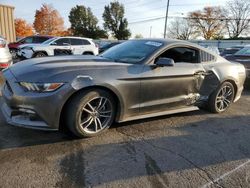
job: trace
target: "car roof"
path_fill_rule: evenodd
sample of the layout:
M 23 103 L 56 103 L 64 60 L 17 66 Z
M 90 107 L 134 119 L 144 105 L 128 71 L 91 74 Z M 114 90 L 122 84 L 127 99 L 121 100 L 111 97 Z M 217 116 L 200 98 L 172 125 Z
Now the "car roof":
M 180 45 L 186 45 L 191 46 L 196 48 L 201 49 L 205 51 L 208 51 L 207 48 L 205 48 L 201 46 L 194 43 L 183 40 L 171 39 L 155 38 L 145 38 L 141 39 L 130 39 L 135 41 L 139 40 L 144 41 L 149 41 L 160 42 L 164 44 L 165 45 L 177 44 Z
M 25 38 L 32 37 L 38 37 L 51 38 L 55 37 L 56 36 L 44 35 L 32 35 L 30 36 L 24 37 L 21 39 Z
M 58 38 L 70 38 L 81 39 L 90 40 L 94 40 L 90 38 L 81 37 L 71 36 L 64 36 L 62 37 L 55 37 Z
M 177 44 L 179 45 L 180 44 L 192 46 L 198 48 L 205 49 L 207 49 L 203 47 L 194 43 L 183 40 L 171 39 L 155 38 L 144 38 L 142 39 L 130 39 L 133 40 L 138 40 L 147 41 L 151 41 L 160 42 L 164 44 L 164 45 Z
M 189 46 L 199 49 L 208 53 L 212 55 L 217 57 L 219 55 L 213 51 L 203 47 L 197 44 L 190 42 L 182 40 L 172 39 L 156 38 L 144 38 L 142 39 L 132 39 L 130 40 L 137 41 L 147 41 L 160 42 L 164 44 L 164 46 L 172 45 L 176 44 L 185 46 Z

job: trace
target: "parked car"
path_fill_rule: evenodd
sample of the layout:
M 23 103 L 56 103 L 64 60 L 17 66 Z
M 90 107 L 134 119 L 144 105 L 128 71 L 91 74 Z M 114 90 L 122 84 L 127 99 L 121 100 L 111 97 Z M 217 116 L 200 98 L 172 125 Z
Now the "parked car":
M 12 63 L 12 58 L 10 53 L 9 50 L 7 43 L 7 42 L 1 35 L 0 38 L 0 71 L 6 68 L 7 68 L 12 65 L 13 61 Z
M 55 37 L 46 41 L 41 44 L 35 44 L 21 45 L 19 48 L 18 52 L 18 56 L 26 59 L 36 57 L 52 56 L 63 55 L 97 55 L 98 53 L 98 48 L 92 40 L 92 39 L 87 38 L 75 37 Z
M 234 54 L 245 47 L 245 45 L 235 45 L 237 46 L 233 46 L 229 48 L 225 48 L 221 53 L 221 56 L 225 57 L 230 56 Z
M 101 53 L 112 47 L 122 43 L 123 42 L 118 41 L 116 42 L 111 42 L 104 45 L 99 48 L 99 53 Z
M 22 38 L 16 42 L 10 43 L 8 45 L 10 52 L 11 53 L 13 58 L 17 58 L 17 51 L 19 46 L 25 44 L 37 44 L 42 43 L 47 40 L 53 37 L 51 36 L 44 36 L 40 35 L 36 35 L 34 36 L 30 36 L 23 38 Z
M 229 56 L 224 57 L 229 61 L 236 62 L 243 64 L 245 66 L 247 73 L 247 78 L 250 78 L 250 46 L 246 46 L 246 47 L 240 50 L 234 54 Z
M 127 41 L 108 50 L 99 56 L 62 56 L 32 59 L 18 63 L 3 72 L 6 82 L 2 92 L 3 98 L 3 104 L 1 108 L 8 123 L 19 126 L 37 129 L 50 130 L 63 129 L 65 125 L 78 137 L 94 136 L 109 128 L 114 121 L 119 122 L 162 115 L 195 110 L 199 107 L 205 108 L 214 113 L 221 113 L 227 110 L 232 103 L 240 99 L 246 75 L 244 66 L 238 63 L 232 63 L 212 52 L 197 45 L 187 42 L 175 40 L 155 39 L 140 39 Z

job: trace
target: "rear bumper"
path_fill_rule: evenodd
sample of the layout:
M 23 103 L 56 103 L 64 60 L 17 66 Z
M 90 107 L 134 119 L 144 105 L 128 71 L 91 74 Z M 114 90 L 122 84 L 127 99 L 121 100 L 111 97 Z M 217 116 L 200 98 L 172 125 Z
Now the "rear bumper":
M 5 69 L 9 67 L 13 64 L 12 57 L 7 57 L 5 58 L 0 58 L 0 70 Z
M 234 102 L 237 102 L 240 98 L 242 94 L 244 87 L 245 86 L 241 86 L 240 88 L 239 86 L 237 92 L 235 96 Z
M 240 98 L 244 89 L 244 83 L 246 79 L 247 75 L 247 71 L 245 72 L 239 73 L 238 82 L 236 82 L 237 88 L 237 93 L 236 91 L 234 102 L 238 101 Z

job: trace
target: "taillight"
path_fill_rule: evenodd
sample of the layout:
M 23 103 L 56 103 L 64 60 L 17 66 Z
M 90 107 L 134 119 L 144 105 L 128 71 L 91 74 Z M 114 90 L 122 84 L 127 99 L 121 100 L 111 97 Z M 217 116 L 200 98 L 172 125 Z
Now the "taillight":
M 0 68 L 3 69 L 8 68 L 10 64 L 8 63 L 2 63 L 1 65 L 0 63 Z
M 6 41 L 0 39 L 0 48 L 5 48 L 6 44 Z
M 95 43 L 96 48 L 99 48 L 99 45 Z

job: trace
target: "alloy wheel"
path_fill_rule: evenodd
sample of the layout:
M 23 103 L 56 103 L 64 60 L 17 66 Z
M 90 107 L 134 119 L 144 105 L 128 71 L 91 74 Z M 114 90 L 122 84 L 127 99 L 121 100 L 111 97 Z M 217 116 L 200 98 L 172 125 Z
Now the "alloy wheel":
M 216 105 L 217 109 L 221 112 L 226 110 L 232 102 L 233 100 L 233 90 L 230 86 L 226 85 L 222 87 L 219 91 L 216 98 Z
M 112 104 L 110 100 L 108 98 L 104 97 L 97 97 L 87 102 L 85 106 L 82 109 L 79 117 L 80 127 L 84 131 L 90 134 L 94 134 L 99 132 L 105 129 L 109 124 L 112 118 Z

